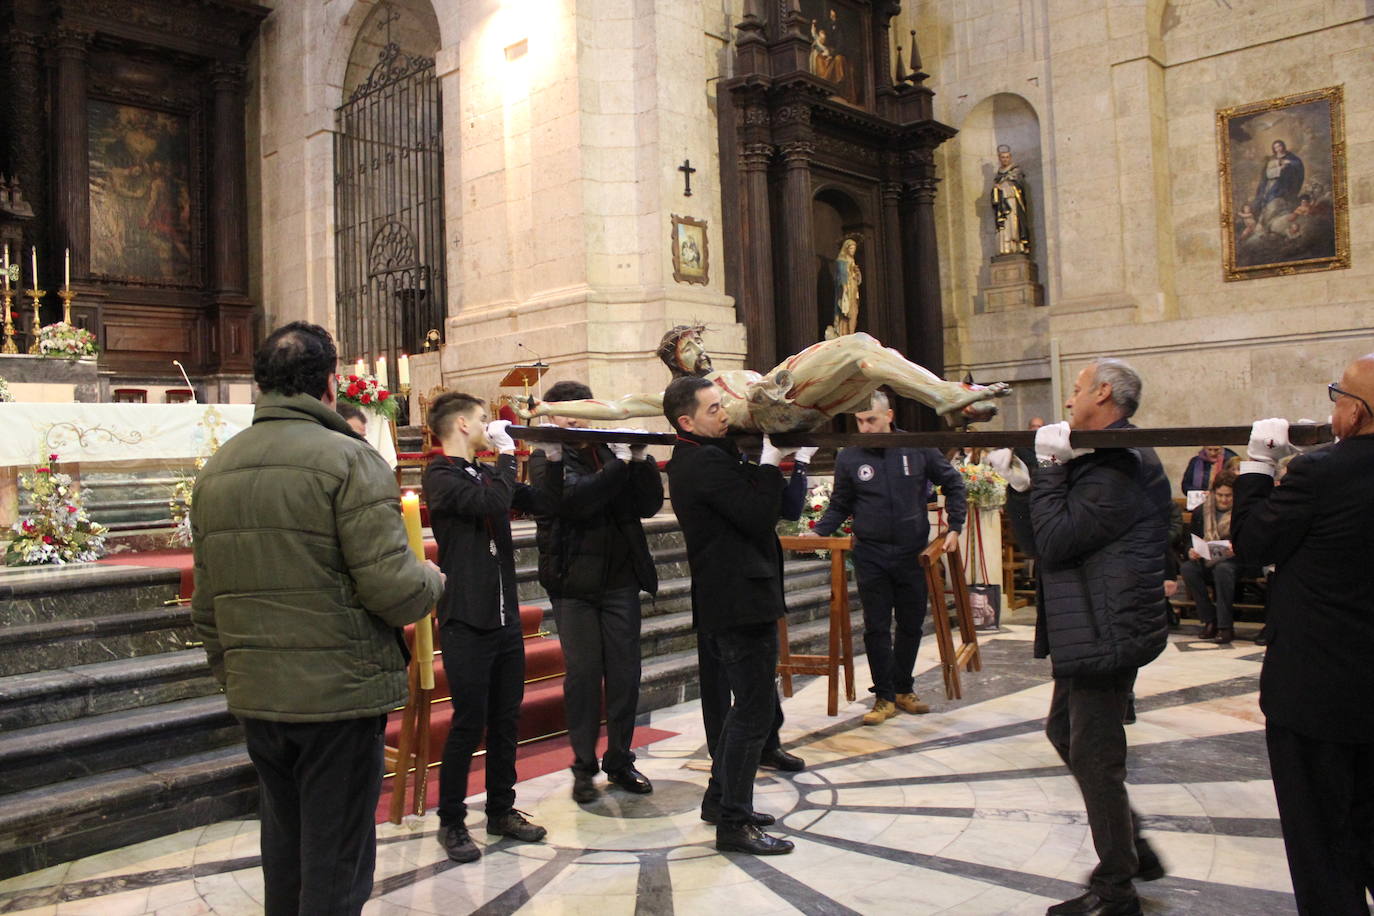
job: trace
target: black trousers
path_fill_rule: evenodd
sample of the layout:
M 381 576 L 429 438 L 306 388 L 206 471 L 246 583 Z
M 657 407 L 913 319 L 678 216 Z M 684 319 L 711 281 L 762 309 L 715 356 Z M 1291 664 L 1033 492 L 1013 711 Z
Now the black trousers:
M 1180 573 L 1196 606 L 1199 619 L 1204 623 L 1213 623 L 1224 629 L 1233 627 L 1233 608 L 1239 570 L 1238 560 L 1229 557 L 1209 567 L 1203 561 L 1189 560 L 1180 565 Z M 1207 588 L 1209 582 L 1215 586 L 1216 600 L 1212 600 Z
M 723 673 L 734 700 L 724 718 L 713 755 L 711 777 L 703 801 L 703 810 L 719 812 L 722 825 L 742 826 L 752 816 L 754 783 L 761 754 L 773 724 L 778 701 L 774 678 L 777 663 L 778 641 L 776 624 L 770 622 L 703 634 L 698 637 Z
M 1348 744 L 1313 739 L 1270 721 L 1265 728 L 1272 777 L 1298 911 L 1303 916 L 1341 916 L 1370 913 L 1365 897 L 1366 889 L 1374 890 L 1374 744 Z
M 297 914 L 358 914 L 371 894 L 375 861 L 375 814 L 381 787 L 385 716 L 314 723 L 294 723 L 242 718 L 248 751 L 260 781 L 261 852 L 267 916 L 293 916 Z
M 515 799 L 517 725 L 524 689 L 524 646 L 518 616 L 504 627 L 483 631 L 453 619 L 440 628 L 442 659 L 451 693 L 454 712 L 441 764 L 438 815 L 441 826 L 464 823 L 467 809 L 465 800 L 472 757 L 486 735 L 486 813 L 490 819 L 512 811 Z
M 872 542 L 860 542 L 853 552 L 854 566 L 865 622 L 864 641 L 873 685 L 869 690 L 880 698 L 892 701 L 897 694 L 913 693 L 913 675 L 927 607 L 927 591 L 925 579 L 915 550 Z M 895 641 L 892 632 L 895 618 Z
M 698 637 L 697 648 L 701 704 L 704 728 L 706 733 L 708 753 L 714 758 L 725 718 L 731 705 L 731 694 L 729 682 L 715 654 L 707 651 L 707 641 Z M 771 753 L 780 747 L 780 727 L 785 722 L 780 697 L 774 689 L 774 714 L 772 727 L 765 741 L 761 754 Z
M 1092 873 L 1090 889 L 1105 899 L 1121 899 L 1136 896 L 1132 880 L 1138 870 L 1140 855 L 1154 856 L 1139 834 L 1138 818 L 1130 806 L 1126 786 L 1127 744 L 1123 720 L 1137 673 L 1134 668 L 1111 674 L 1056 678 L 1045 732 L 1080 787 L 1099 864 Z
M 628 767 L 636 760 L 631 748 L 641 675 L 640 637 L 641 629 L 641 605 L 638 586 L 607 591 L 597 600 L 552 598 L 552 607 L 566 664 L 564 687 L 565 714 L 574 756 L 573 771 L 591 775 L 599 770 L 596 746 L 599 733 L 603 682 L 606 707 L 607 750 L 599 765 L 608 773 Z

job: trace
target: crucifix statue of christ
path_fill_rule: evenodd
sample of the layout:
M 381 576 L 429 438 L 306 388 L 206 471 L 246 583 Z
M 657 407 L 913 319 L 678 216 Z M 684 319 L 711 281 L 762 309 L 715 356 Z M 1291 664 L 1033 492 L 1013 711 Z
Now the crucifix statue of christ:
M 675 377 L 690 376 L 704 377 L 720 388 L 732 433 L 774 433 L 814 431 L 837 415 L 866 409 L 874 391 L 884 384 L 900 395 L 914 399 L 945 415 L 960 411 L 973 420 L 989 419 L 997 410 L 990 400 L 1011 394 L 1008 384 L 975 385 L 944 380 L 862 331 L 819 342 L 792 356 L 764 375 L 746 369 L 715 371 L 702 340 L 703 326 L 678 325 L 665 334 L 656 353 Z M 586 399 L 555 402 L 525 402 L 517 412 L 524 418 L 556 414 L 588 420 L 614 420 L 663 415 L 662 391 L 655 393 L 632 394 L 615 400 Z

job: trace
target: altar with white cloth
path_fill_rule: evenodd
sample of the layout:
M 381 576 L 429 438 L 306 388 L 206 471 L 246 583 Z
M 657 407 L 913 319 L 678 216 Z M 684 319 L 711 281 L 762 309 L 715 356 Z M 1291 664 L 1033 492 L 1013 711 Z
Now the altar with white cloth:
M 49 454 L 57 454 L 62 463 L 183 460 L 209 456 L 215 448 L 251 424 L 254 407 L 250 404 L 225 404 L 49 403 L 13 402 L 0 404 L 0 467 L 27 466 L 48 461 Z

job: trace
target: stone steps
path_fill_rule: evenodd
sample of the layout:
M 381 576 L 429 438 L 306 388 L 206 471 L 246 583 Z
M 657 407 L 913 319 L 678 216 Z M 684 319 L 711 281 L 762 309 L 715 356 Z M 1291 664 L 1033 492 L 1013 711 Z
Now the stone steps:
M 15 675 L 0 678 L 0 735 L 8 731 L 217 694 L 220 688 L 211 675 L 203 650 L 197 648 Z

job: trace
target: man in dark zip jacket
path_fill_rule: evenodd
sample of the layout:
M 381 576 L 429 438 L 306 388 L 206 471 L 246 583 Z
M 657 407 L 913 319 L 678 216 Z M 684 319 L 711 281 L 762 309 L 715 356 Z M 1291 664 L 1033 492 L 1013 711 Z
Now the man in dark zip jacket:
M 848 517 L 854 517 L 854 567 L 865 619 L 864 642 L 875 696 L 873 709 L 863 716 L 864 725 L 877 725 L 901 712 L 919 714 L 930 711 L 914 692 L 914 670 L 927 607 L 926 583 L 917 558 L 929 540 L 927 482 L 938 485 L 944 494 L 948 523 L 946 550 L 955 547 L 966 518 L 966 490 L 961 474 L 934 448 L 873 448 L 857 446 L 843 449 L 837 457 L 833 493 L 827 510 L 810 533 L 823 537 L 832 534 Z M 855 414 L 861 434 L 893 432 L 893 411 L 885 393 L 876 391 L 868 410 Z M 895 616 L 895 646 L 892 634 Z
M 1168 625 L 1162 600 L 1172 490 L 1153 449 L 1071 449 L 1070 430 L 1126 428 L 1140 401 L 1141 381 L 1134 369 L 1118 359 L 1097 359 L 1079 373 L 1067 407 L 1072 421 L 1047 425 L 1037 431 L 1036 450 L 1041 468 L 1032 481 L 1031 511 L 1043 598 L 1035 636 L 1035 656 L 1051 658 L 1054 688 L 1045 732 L 1080 786 L 1098 861 L 1085 894 L 1050 907 L 1047 914 L 1093 914 L 1097 916 L 1133 916 L 1142 912 L 1132 879 L 1155 880 L 1165 873 L 1160 862 L 1142 837 L 1125 788 L 1127 745 L 1123 721 L 1138 669 L 1157 657 L 1167 643 Z
M 509 510 L 513 507 L 537 512 L 545 508 L 532 488 L 516 483 L 514 445 L 501 420 L 488 425 L 484 403 L 469 395 L 452 392 L 437 397 L 428 414 L 429 425 L 445 451 L 425 469 L 423 484 L 442 569 L 450 580 L 438 607 L 442 660 L 455 710 L 440 769 L 439 841 L 454 862 L 473 862 L 481 855 L 465 826 L 467 785 L 471 758 L 486 733 L 486 833 L 535 843 L 546 834 L 515 809 L 517 719 L 524 692 L 524 648 L 518 608 Z M 489 446 L 500 454 L 494 470 L 476 462 L 475 453 Z
M 547 446 L 531 462 L 533 485 L 556 501 L 556 510 L 538 519 L 539 579 L 551 601 L 566 664 L 564 703 L 573 754 L 573 799 L 580 803 L 592 802 L 598 794 L 592 779 L 601 768 L 611 783 L 638 795 L 652 792 L 652 783 L 635 768 L 631 747 L 640 683 L 641 592 L 657 593 L 657 572 L 640 519 L 654 516 L 663 505 L 663 482 L 654 459 L 645 455 L 645 447 L 617 443 Z M 544 393 L 545 403 L 592 398 L 591 389 L 577 381 L 560 381 Z M 599 763 L 596 751 L 604 682 L 608 749 Z M 554 416 L 554 424 L 567 428 L 581 426 L 585 421 Z

